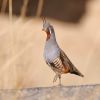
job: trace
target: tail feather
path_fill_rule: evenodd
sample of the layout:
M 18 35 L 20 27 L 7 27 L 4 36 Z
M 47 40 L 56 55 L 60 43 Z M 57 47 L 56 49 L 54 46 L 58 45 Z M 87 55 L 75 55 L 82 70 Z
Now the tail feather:
M 72 71 L 69 73 L 73 74 L 83 77 L 84 77 L 84 76 L 79 70 L 74 67 Z

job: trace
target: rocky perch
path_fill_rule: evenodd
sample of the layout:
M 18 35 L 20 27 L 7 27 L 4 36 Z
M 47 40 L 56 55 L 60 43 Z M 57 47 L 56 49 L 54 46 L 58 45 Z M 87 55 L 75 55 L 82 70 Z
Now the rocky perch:
M 18 90 L 10 89 L 12 90 L 7 89 L 9 90 L 5 89 L 7 90 L 0 90 L 0 100 L 100 100 L 100 86 L 99 84 L 97 85 L 89 85 L 73 86 L 62 86 L 46 87 L 30 88 L 22 89 Z

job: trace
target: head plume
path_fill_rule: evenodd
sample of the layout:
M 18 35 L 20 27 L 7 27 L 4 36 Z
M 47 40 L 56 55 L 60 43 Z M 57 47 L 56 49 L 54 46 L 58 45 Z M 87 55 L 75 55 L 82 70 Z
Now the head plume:
M 46 19 L 45 17 L 42 17 L 43 23 L 43 29 L 42 29 L 45 33 L 46 31 L 47 36 L 47 40 L 50 39 L 51 35 L 53 37 L 55 37 L 55 35 L 53 27 Z
M 46 22 L 46 18 L 44 17 L 42 17 L 43 23 L 44 25 Z

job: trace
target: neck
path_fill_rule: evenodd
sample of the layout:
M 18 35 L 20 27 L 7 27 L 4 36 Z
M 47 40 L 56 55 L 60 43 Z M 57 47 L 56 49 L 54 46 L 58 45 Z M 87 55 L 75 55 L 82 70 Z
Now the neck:
M 52 50 L 60 48 L 59 47 L 57 41 L 56 42 L 55 32 L 53 31 L 55 33 L 50 33 L 50 38 L 49 36 L 49 35 L 48 35 L 46 40 L 44 49 L 47 54 L 49 53 L 47 52 L 52 52 Z M 49 32 L 50 32 L 50 31 L 49 30 Z M 48 33 L 47 32 L 47 34 L 48 34 Z

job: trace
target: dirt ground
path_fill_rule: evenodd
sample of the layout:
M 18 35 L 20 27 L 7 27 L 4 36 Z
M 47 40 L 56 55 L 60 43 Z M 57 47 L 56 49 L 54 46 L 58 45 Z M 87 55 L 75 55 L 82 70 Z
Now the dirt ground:
M 10 22 L 8 16 L 4 15 L 0 15 L 0 87 L 1 89 L 8 88 L 17 88 L 38 87 L 50 86 L 58 84 L 58 82 L 54 83 L 53 85 L 53 80 L 55 73 L 45 64 L 43 56 L 43 51 L 44 47 L 45 39 L 46 36 L 44 32 L 42 32 L 42 20 L 39 18 L 34 18 L 22 19 L 19 17 L 13 17 L 13 23 Z M 56 33 L 57 40 L 62 49 L 64 50 L 70 59 L 79 70 L 83 73 L 85 77 L 83 78 L 73 75 L 70 74 L 62 75 L 62 84 L 67 86 L 70 85 L 91 84 L 99 84 L 100 82 L 100 1 L 98 0 L 93 1 L 95 2 L 90 2 L 87 6 L 87 12 L 85 16 L 81 19 L 79 24 L 69 24 L 60 22 L 56 20 L 50 19 L 47 20 L 54 26 Z

